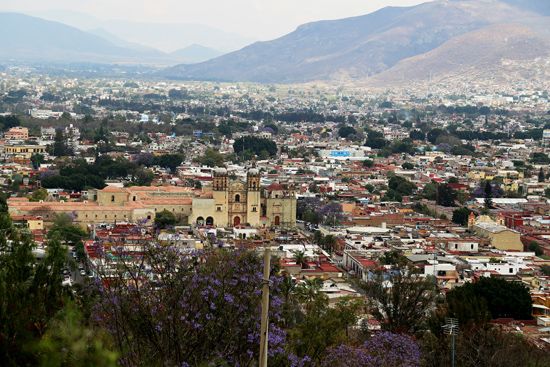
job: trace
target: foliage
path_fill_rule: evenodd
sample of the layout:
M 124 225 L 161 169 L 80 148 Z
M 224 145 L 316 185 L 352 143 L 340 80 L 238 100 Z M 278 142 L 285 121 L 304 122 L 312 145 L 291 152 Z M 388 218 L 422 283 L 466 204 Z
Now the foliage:
M 225 159 L 223 155 L 217 151 L 211 148 L 207 148 L 203 156 L 195 159 L 196 162 L 202 165 L 210 167 L 223 167 L 225 162 Z
M 66 260 L 66 251 L 59 241 L 49 241 L 46 256 L 40 263 L 36 263 L 32 252 L 33 244 L 27 236 L 22 237 L 16 232 L 11 231 L 11 242 L 4 241 L 0 246 L 0 359 L 5 366 L 37 365 L 38 357 L 33 348 L 47 330 L 51 318 L 63 307 L 65 298 L 69 296 L 68 291 L 61 286 L 61 272 Z
M 321 364 L 322 367 L 413 367 L 420 366 L 420 346 L 410 337 L 405 335 L 382 331 L 373 335 L 359 347 L 354 347 L 346 345 L 341 345 L 335 348 L 331 348 L 327 353 Z
M 87 326 L 83 316 L 79 308 L 74 303 L 68 303 L 50 322 L 47 330 L 36 347 L 36 351 L 40 356 L 40 365 L 44 367 L 73 366 L 93 367 L 98 366 L 113 367 L 117 366 L 117 353 L 110 350 L 110 338 L 102 331 L 96 330 Z
M 455 190 L 448 184 L 442 184 L 437 186 L 437 195 L 436 200 L 437 204 L 442 206 L 449 207 L 455 206 L 455 202 L 457 198 L 457 194 Z
M 55 239 L 61 241 L 61 242 L 71 246 L 74 246 L 80 242 L 87 237 L 87 232 L 79 226 L 74 224 L 72 218 L 67 214 L 63 213 L 56 216 L 53 223 L 48 232 L 48 238 Z
M 33 192 L 29 198 L 29 200 L 33 202 L 37 202 L 42 201 L 47 199 L 48 195 L 48 193 L 46 189 L 41 188 L 33 191 Z
M 36 153 L 32 155 L 30 159 L 33 167 L 34 169 L 38 169 L 43 162 L 44 164 L 45 158 L 42 154 Z
M 146 184 L 152 181 L 152 172 L 146 170 L 141 166 L 122 158 L 113 159 L 108 156 L 102 156 L 97 158 L 93 164 L 88 164 L 84 159 L 79 159 L 61 165 L 59 172 L 43 176 L 41 180 L 43 188 L 62 188 L 70 190 L 80 191 L 89 187 L 100 189 L 105 188 L 105 179 L 128 179 L 132 182 L 140 184 Z M 179 165 L 179 158 L 171 161 L 170 165 L 174 164 Z
M 535 253 L 536 256 L 540 256 L 544 254 L 544 252 L 540 245 L 537 242 L 533 241 L 529 243 L 528 250 Z
M 114 337 L 116 346 L 122 355 L 121 364 L 135 366 L 196 365 L 232 365 L 247 366 L 257 362 L 258 355 L 262 277 L 262 261 L 252 252 L 234 252 L 216 251 L 188 256 L 171 247 L 150 247 L 145 250 L 144 259 L 158 274 L 157 280 L 146 276 L 143 268 L 128 264 L 120 274 L 121 281 L 114 281 L 104 287 L 100 285 L 101 301 L 95 313 L 99 323 L 109 330 Z M 278 327 L 282 301 L 279 297 L 280 277 L 272 276 L 272 294 L 270 309 L 269 348 L 271 359 L 284 354 L 285 333 Z M 122 280 L 123 274 L 129 274 L 131 281 Z
M 474 283 L 467 283 L 460 287 L 454 288 L 447 294 L 447 300 L 449 307 L 449 313 L 464 323 L 479 321 L 486 318 L 485 308 L 491 318 L 512 318 L 520 320 L 527 320 L 532 318 L 532 302 L 528 288 L 521 283 L 515 282 L 509 282 L 503 279 L 495 278 L 483 278 Z
M 471 212 L 468 208 L 464 207 L 456 209 L 453 212 L 452 219 L 453 223 L 460 224 L 458 225 L 465 226 L 468 222 L 469 216 Z
M 540 152 L 535 152 L 531 154 L 531 156 L 530 161 L 535 164 L 550 164 L 550 158 L 548 155 L 548 154 Z
M 367 138 L 365 145 L 374 149 L 381 149 L 388 145 L 388 142 L 384 137 L 383 133 L 376 131 L 370 130 L 366 133 L 368 133 Z
M 341 126 L 338 131 L 338 135 L 342 138 L 347 138 L 352 135 L 354 135 L 357 133 L 355 129 L 353 127 L 344 125 L 345 126 Z
M 177 219 L 175 215 L 171 212 L 165 209 L 165 210 L 156 213 L 155 216 L 154 222 L 156 227 L 159 228 L 163 229 L 174 226 L 177 222 Z
M 273 141 L 268 139 L 251 136 L 245 136 L 235 140 L 233 145 L 234 151 L 238 156 L 244 156 L 246 152 L 250 153 L 257 156 L 263 156 L 272 157 L 276 155 L 278 151 L 276 143 Z
M 372 275 L 371 279 L 367 282 L 362 284 L 370 303 L 371 308 L 371 312 L 381 323 L 383 329 L 393 332 L 413 332 L 422 328 L 427 319 L 428 311 L 433 308 L 436 296 L 435 286 L 433 280 L 421 277 L 413 271 L 413 269 L 402 268 L 399 270 L 394 270 L 387 272 L 378 272 Z

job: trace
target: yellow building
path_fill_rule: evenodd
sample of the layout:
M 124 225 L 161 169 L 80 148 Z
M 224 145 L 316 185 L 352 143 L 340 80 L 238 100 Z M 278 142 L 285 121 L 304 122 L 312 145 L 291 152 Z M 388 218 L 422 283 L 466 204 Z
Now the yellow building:
M 38 145 L 6 145 L 4 148 L 4 154 L 9 158 L 16 160 L 27 160 L 31 158 L 35 154 L 42 154 L 46 153 L 46 146 Z
M 52 223 L 57 215 L 63 213 L 70 215 L 75 222 L 85 226 L 92 224 L 119 222 L 138 222 L 152 224 L 156 213 L 166 210 L 173 213 L 182 223 L 225 227 L 249 225 L 254 227 L 277 226 L 296 226 L 296 199 L 293 191 L 280 184 L 272 185 L 263 191 L 260 185 L 260 177 L 258 171 L 254 170 L 249 171 L 245 182 L 238 180 L 230 180 L 225 170 L 217 170 L 214 175 L 212 187 L 200 190 L 184 187 L 167 186 L 129 187 L 124 188 L 109 186 L 101 190 L 92 190 L 87 194 L 91 201 L 73 202 L 31 202 L 24 198 L 12 198 L 8 200 L 9 210 L 12 215 L 30 215 L 42 217 L 46 225 Z
M 520 238 L 520 233 L 505 226 L 497 223 L 487 216 L 480 216 L 472 226 L 473 231 L 480 236 L 489 239 L 492 246 L 497 249 L 505 251 L 523 251 L 523 245 Z

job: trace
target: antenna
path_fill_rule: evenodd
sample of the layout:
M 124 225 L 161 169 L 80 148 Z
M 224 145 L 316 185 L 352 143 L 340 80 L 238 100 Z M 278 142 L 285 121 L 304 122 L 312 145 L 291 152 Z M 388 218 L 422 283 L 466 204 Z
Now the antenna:
M 445 333 L 451 336 L 451 357 L 452 367 L 455 367 L 455 343 L 456 335 L 458 334 L 459 330 L 459 323 L 457 318 L 447 318 L 444 320 L 447 322 L 443 325 L 443 329 Z

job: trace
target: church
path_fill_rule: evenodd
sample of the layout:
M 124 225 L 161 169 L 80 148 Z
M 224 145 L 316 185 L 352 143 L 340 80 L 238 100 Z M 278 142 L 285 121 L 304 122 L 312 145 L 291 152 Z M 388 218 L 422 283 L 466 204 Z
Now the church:
M 90 224 L 129 222 L 152 224 L 156 213 L 166 210 L 174 214 L 181 224 L 224 227 L 242 227 L 246 226 L 259 227 L 294 227 L 296 223 L 296 196 L 294 191 L 286 185 L 274 183 L 264 188 L 260 184 L 260 173 L 255 169 L 248 170 L 246 180 L 230 178 L 226 169 L 218 169 L 213 173 L 212 185 L 199 190 L 187 187 L 165 186 L 146 186 L 120 187 L 108 186 L 101 190 L 89 190 L 88 195 L 89 201 L 74 201 L 67 202 L 59 201 L 31 202 L 26 198 L 10 198 L 8 202 L 10 215 L 28 215 L 42 218 L 46 226 L 54 221 L 56 216 L 63 213 L 72 217 L 74 222 L 85 227 Z
M 260 173 L 255 169 L 249 170 L 245 181 L 237 179 L 231 180 L 225 169 L 217 169 L 214 173 L 212 191 L 193 199 L 191 220 L 193 223 L 229 227 L 236 227 L 244 225 L 255 227 L 277 226 L 292 227 L 296 226 L 296 197 L 294 191 L 281 184 L 271 184 L 263 190 L 260 185 Z

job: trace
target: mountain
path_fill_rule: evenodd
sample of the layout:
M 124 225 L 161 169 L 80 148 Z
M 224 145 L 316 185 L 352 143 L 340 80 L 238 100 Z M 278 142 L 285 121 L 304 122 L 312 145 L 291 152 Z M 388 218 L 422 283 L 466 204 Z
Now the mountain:
M 182 49 L 176 50 L 169 55 L 178 59 L 183 63 L 190 63 L 188 64 L 203 62 L 220 56 L 224 54 L 223 52 L 197 44 L 194 44 L 189 46 Z
M 138 50 L 119 46 L 99 36 L 60 23 L 16 13 L 0 13 L 0 34 L 7 35 L 0 38 L 0 59 L 7 60 L 53 62 L 98 62 L 102 63 L 115 62 L 129 62 L 158 61 L 166 56 L 154 50 Z
M 163 76 L 181 79 L 291 83 L 324 80 L 352 81 L 367 79 L 392 68 L 402 61 L 437 49 L 455 38 L 486 28 L 490 33 L 492 25 L 517 23 L 529 24 L 535 21 L 547 24 L 544 2 L 537 0 L 438 0 L 411 7 L 388 7 L 367 15 L 339 20 L 315 22 L 298 27 L 294 32 L 273 41 L 255 43 L 243 49 L 206 62 L 192 65 L 179 65 L 164 71 Z
M 168 23 L 164 24 L 158 23 L 137 22 L 120 20 L 110 20 L 99 23 L 98 27 L 122 39 L 135 43 L 144 45 L 165 51 L 170 52 L 184 48 L 194 44 L 199 44 L 206 47 L 226 52 L 237 50 L 255 41 L 254 40 L 232 33 L 226 32 L 216 28 L 200 24 L 178 23 Z
M 520 24 L 509 23 L 493 25 L 458 36 L 452 39 L 435 49 L 423 54 L 402 60 L 393 67 L 368 79 L 366 83 L 371 86 L 378 87 L 404 85 L 416 82 L 428 81 L 435 83 L 449 81 L 467 84 L 485 82 L 508 83 L 520 80 L 550 80 L 550 69 L 547 65 L 550 60 L 550 39 L 535 28 Z

